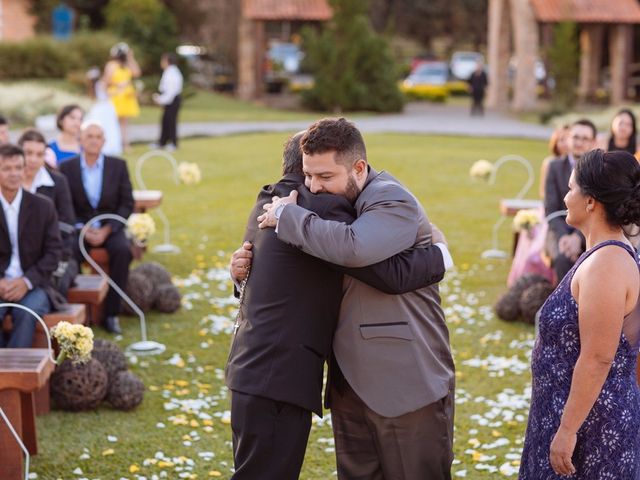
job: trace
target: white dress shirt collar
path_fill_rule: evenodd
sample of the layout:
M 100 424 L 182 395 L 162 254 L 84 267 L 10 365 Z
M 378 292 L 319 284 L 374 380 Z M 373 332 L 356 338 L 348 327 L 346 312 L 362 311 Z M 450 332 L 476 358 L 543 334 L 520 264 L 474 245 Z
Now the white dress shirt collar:
M 37 189 L 42 186 L 49 187 L 53 187 L 55 184 L 51 175 L 43 165 L 38 171 L 34 177 L 33 181 L 29 190 L 30 193 L 36 193 Z

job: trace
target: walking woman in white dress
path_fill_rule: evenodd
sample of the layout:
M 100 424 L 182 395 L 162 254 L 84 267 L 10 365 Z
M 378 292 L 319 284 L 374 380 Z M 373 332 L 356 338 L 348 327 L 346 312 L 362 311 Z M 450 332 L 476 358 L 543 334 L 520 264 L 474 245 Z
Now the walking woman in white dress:
M 122 139 L 119 121 L 114 107 L 107 93 L 105 83 L 98 68 L 91 68 L 87 74 L 87 78 L 89 81 L 90 94 L 95 97 L 95 103 L 85 117 L 86 121 L 95 122 L 102 126 L 105 136 L 105 144 L 102 151 L 105 155 L 114 156 L 120 156 L 122 153 Z

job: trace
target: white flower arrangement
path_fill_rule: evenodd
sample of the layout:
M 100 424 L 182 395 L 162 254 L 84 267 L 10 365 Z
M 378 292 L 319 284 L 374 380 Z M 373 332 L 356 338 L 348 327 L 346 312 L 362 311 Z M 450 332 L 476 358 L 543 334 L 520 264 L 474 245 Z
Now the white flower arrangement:
M 56 361 L 59 364 L 66 359 L 70 359 L 75 364 L 85 363 L 90 360 L 93 347 L 93 331 L 89 328 L 79 324 L 72 324 L 63 320 L 55 326 L 51 331 L 52 336 L 57 340 L 60 350 L 60 352 Z
M 536 225 L 540 223 L 540 215 L 538 209 L 522 209 L 517 212 L 513 220 L 513 226 L 514 230 L 519 232 L 524 231 L 529 231 Z
M 492 173 L 494 168 L 493 164 L 486 160 L 482 159 L 475 162 L 470 169 L 469 173 L 471 177 L 484 180 L 488 180 Z
M 178 170 L 179 178 L 182 183 L 186 185 L 194 185 L 198 184 L 201 180 L 201 172 L 198 165 L 199 164 L 186 162 L 181 162 L 178 166 Z
M 156 229 L 155 223 L 152 217 L 146 213 L 135 213 L 130 215 L 127 221 L 127 228 L 129 232 L 138 243 L 145 243 L 149 236 L 153 235 L 155 233 Z

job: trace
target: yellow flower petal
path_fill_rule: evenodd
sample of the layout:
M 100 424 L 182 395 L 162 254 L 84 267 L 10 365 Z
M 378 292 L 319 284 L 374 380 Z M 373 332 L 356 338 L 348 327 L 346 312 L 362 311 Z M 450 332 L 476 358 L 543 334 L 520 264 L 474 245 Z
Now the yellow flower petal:
M 111 449 L 107 449 L 102 452 L 102 455 L 105 456 L 113 455 L 115 452 L 114 450 L 110 448 Z

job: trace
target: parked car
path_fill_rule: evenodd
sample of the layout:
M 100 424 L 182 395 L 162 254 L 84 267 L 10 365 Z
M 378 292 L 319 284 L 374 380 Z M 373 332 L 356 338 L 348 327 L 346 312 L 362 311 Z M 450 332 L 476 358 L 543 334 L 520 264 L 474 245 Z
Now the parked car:
M 447 85 L 449 78 L 449 70 L 447 62 L 437 61 L 431 61 L 420 64 L 416 68 L 402 83 L 400 87 L 401 91 L 411 98 L 424 99 L 436 101 L 445 101 L 450 93 Z
M 484 57 L 480 52 L 460 51 L 453 52 L 450 62 L 450 69 L 453 77 L 458 80 L 468 81 L 472 74 L 476 69 L 478 62 L 484 63 Z
M 190 70 L 189 81 L 200 88 L 211 89 L 218 91 L 233 91 L 235 87 L 234 80 L 234 70 L 230 63 L 226 62 L 220 57 L 209 53 L 205 47 L 196 45 L 181 45 L 175 50 L 179 57 L 183 58 Z
M 279 93 L 296 75 L 301 73 L 301 64 L 304 54 L 296 43 L 273 41 L 270 45 L 266 57 L 264 75 L 265 86 L 268 93 Z
M 545 82 L 547 75 L 545 66 L 543 61 L 539 58 L 535 60 L 534 69 L 534 73 L 537 83 L 541 84 Z M 514 81 L 517 68 L 517 58 L 515 57 L 511 57 L 508 66 L 508 77 L 510 82 Z

